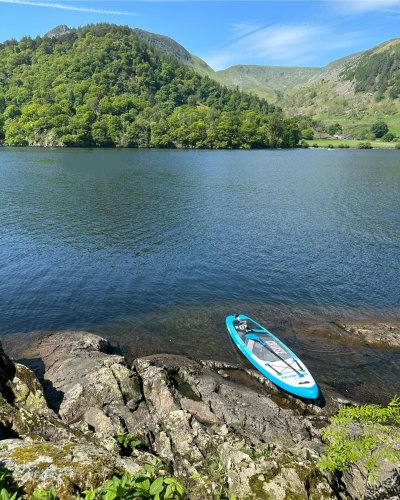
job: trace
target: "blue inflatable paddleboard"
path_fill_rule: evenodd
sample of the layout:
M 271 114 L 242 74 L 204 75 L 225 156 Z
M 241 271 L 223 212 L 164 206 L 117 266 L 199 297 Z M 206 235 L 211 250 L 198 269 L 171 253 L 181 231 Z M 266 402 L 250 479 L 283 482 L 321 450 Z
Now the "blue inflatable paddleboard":
M 319 392 L 318 386 L 310 373 L 302 361 L 282 342 L 274 335 L 261 325 L 247 316 L 240 314 L 235 316 L 231 315 L 226 318 L 226 322 L 228 330 L 233 340 L 239 349 L 254 366 L 266 377 L 279 387 L 290 393 L 303 398 L 310 399 L 317 399 Z

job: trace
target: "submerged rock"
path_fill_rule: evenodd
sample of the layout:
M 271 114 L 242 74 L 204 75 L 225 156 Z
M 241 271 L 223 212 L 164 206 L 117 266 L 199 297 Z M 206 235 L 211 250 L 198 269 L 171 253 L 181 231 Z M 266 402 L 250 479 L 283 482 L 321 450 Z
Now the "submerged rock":
M 370 346 L 394 348 L 400 348 L 400 328 L 398 325 L 379 322 L 380 323 L 362 322 L 341 322 L 336 325 L 346 332 L 350 334 L 353 338 Z

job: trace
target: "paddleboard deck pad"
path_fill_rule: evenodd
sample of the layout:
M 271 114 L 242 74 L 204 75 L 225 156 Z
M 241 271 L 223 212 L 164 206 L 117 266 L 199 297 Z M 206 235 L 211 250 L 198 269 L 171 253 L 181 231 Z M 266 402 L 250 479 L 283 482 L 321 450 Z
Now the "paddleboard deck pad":
M 254 366 L 266 377 L 279 387 L 294 395 L 308 399 L 317 399 L 319 392 L 318 387 L 311 374 L 301 360 L 282 342 L 274 335 L 261 325 L 247 316 L 241 314 L 235 316 L 231 315 L 226 318 L 226 324 L 229 332 L 233 340 L 239 349 Z

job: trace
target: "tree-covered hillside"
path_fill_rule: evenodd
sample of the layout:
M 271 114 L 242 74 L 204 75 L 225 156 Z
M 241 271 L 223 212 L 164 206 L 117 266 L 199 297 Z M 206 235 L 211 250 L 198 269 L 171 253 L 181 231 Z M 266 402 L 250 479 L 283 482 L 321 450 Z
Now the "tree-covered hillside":
M 209 148 L 292 147 L 298 143 L 299 133 L 296 120 L 284 118 L 281 112 L 263 100 L 236 90 L 230 90 L 207 77 L 202 77 L 148 43 L 130 28 L 100 23 L 73 30 L 61 30 L 48 36 L 33 39 L 26 37 L 19 41 L 11 40 L 0 45 L 0 140 L 7 145 L 110 146 L 147 147 L 190 147 Z

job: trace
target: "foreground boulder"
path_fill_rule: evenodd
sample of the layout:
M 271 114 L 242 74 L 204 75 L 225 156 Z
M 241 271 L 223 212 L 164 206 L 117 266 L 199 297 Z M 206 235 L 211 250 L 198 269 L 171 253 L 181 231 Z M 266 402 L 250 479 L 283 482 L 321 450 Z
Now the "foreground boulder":
M 3 439 L 0 443 L 0 462 L 9 469 L 28 494 L 37 486 L 55 486 L 61 498 L 73 498 L 75 491 L 98 485 L 112 474 L 137 470 L 153 456 L 159 457 L 169 473 L 176 475 L 185 485 L 191 499 L 212 498 L 218 492 L 248 499 L 286 499 L 357 498 L 352 489 L 353 475 L 340 477 L 321 473 L 314 465 L 323 447 L 319 429 L 329 421 L 326 412 L 283 394 L 257 373 L 210 361 L 199 362 L 182 356 L 160 355 L 137 359 L 131 369 L 123 357 L 112 353 L 112 348 L 106 340 L 86 332 L 64 332 L 40 337 L 30 347 L 28 364 L 37 371 L 41 385 L 29 368 L 13 363 L 0 351 L 0 359 L 7 368 L 0 380 L 2 397 L 0 420 L 3 427 Z M 136 442 L 128 457 L 123 456 L 115 438 L 120 433 L 133 437 Z
M 68 333 L 58 333 L 39 339 L 30 353 L 33 358 L 40 361 L 42 373 L 41 380 L 50 405 L 67 424 L 81 422 L 88 426 L 102 441 L 103 446 L 117 450 L 114 437 L 119 432 L 134 430 L 137 423 L 130 411 L 136 409 L 142 397 L 137 376 L 130 369 L 122 356 L 111 354 L 112 349 L 108 341 L 87 332 L 70 332 Z M 35 370 L 35 363 L 30 366 Z
M 93 485 L 97 485 L 103 482 L 113 474 L 123 469 L 117 465 L 118 458 L 111 455 L 103 448 L 85 441 L 78 443 L 70 441 L 45 442 L 39 441 L 30 441 L 19 439 L 5 439 L 0 442 L 0 459 L 3 467 L 11 471 L 17 484 L 23 485 L 25 493 L 29 496 L 36 487 L 47 489 L 54 487 L 61 498 L 73 498 L 73 490 L 78 489 L 88 489 Z

